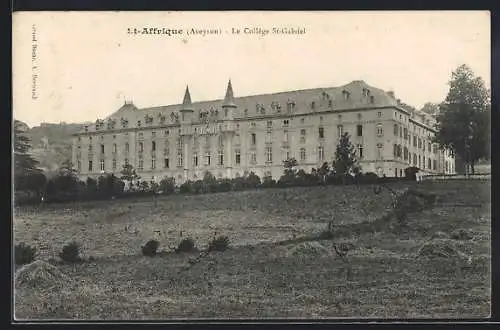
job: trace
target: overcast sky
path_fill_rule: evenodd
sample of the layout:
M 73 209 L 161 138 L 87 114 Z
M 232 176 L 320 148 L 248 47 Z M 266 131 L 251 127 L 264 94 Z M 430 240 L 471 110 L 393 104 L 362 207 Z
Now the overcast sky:
M 490 17 L 488 12 L 437 12 L 204 12 L 165 13 L 155 12 L 87 12 L 51 12 L 15 13 L 13 21 L 13 55 L 14 117 L 34 127 L 42 122 L 83 122 L 105 117 L 119 108 L 125 99 L 133 101 L 139 108 L 180 103 L 187 83 L 194 101 L 223 98 L 228 79 L 232 80 L 235 96 L 241 96 L 307 88 L 340 86 L 354 80 L 362 80 L 375 87 L 393 91 L 404 102 L 419 108 L 426 102 L 440 102 L 445 98 L 452 71 L 461 64 L 468 64 L 477 75 L 484 78 L 489 89 L 490 79 Z M 298 35 L 249 35 L 243 33 L 245 27 L 271 30 L 275 27 L 305 28 L 305 33 Z M 160 27 L 184 30 L 184 35 L 127 35 L 127 28 Z M 200 36 L 185 35 L 189 28 L 221 29 L 222 35 Z M 230 34 L 233 27 L 241 29 L 242 35 Z M 34 88 L 36 99 L 32 98 Z

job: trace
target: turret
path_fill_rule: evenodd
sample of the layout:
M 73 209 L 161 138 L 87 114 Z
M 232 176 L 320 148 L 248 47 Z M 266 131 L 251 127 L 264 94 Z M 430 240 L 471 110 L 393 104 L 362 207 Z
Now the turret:
M 186 86 L 185 94 L 184 97 L 181 109 L 180 108 L 181 118 L 181 124 L 187 124 L 191 123 L 194 110 L 191 100 L 191 98 L 188 86 Z
M 224 100 L 222 107 L 223 111 L 223 119 L 226 120 L 231 120 L 233 119 L 234 111 L 237 107 L 237 106 L 234 101 L 234 96 L 231 81 L 230 79 L 227 86 L 225 97 Z

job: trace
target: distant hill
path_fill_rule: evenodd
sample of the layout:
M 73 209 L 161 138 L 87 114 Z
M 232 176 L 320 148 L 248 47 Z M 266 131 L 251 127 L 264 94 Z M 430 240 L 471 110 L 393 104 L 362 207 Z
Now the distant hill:
M 86 123 L 61 123 L 57 124 L 47 123 L 42 123 L 41 125 L 30 128 L 24 123 L 22 123 L 25 135 L 31 139 L 32 148 L 31 152 L 35 158 L 40 162 L 40 167 L 48 172 L 56 170 L 67 160 L 71 160 L 72 152 L 72 142 L 71 135 L 83 129 Z

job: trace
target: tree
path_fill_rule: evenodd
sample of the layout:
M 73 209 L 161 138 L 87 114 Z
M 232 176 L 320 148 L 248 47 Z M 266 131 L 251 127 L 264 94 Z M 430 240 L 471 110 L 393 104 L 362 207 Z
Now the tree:
M 320 178 L 322 182 L 325 182 L 327 178 L 331 171 L 328 163 L 326 162 L 324 162 L 321 167 L 317 170 L 317 174 Z
M 345 177 L 349 175 L 357 174 L 360 170 L 358 163 L 358 160 L 356 155 L 355 148 L 350 141 L 349 134 L 345 132 L 341 137 L 339 143 L 336 148 L 335 157 L 332 166 L 334 173 L 338 176 Z
M 289 158 L 283 162 L 285 170 L 284 171 L 284 175 L 287 176 L 295 177 L 296 172 L 296 168 L 298 164 L 296 159 L 294 158 Z
M 474 174 L 474 164 L 480 159 L 489 155 L 490 138 L 489 125 L 491 106 L 489 93 L 482 78 L 476 77 L 470 68 L 465 65 L 461 65 L 452 74 L 449 91 L 445 100 L 439 107 L 439 113 L 436 128 L 438 132 L 435 138 L 435 142 L 439 143 L 441 148 L 450 150 L 453 155 L 458 156 L 464 161 L 467 173 L 469 166 Z
M 26 125 L 20 121 L 16 120 L 14 122 L 14 171 L 15 179 L 20 179 L 21 176 L 26 176 L 35 173 L 41 173 L 41 170 L 37 168 L 38 161 L 33 158 L 29 153 L 31 149 L 31 142 L 29 138 L 25 134 L 24 136 L 23 127 Z
M 420 111 L 421 111 L 427 114 L 435 116 L 439 113 L 439 104 L 431 103 L 432 102 L 428 102 L 424 104 Z
M 140 179 L 140 177 L 136 172 L 132 165 L 130 164 L 124 164 L 122 169 L 120 173 L 121 175 L 120 179 L 121 179 L 129 183 L 128 190 L 129 188 L 129 190 L 133 188 L 135 182 Z
M 166 177 L 160 181 L 160 185 L 159 188 L 162 194 L 170 194 L 174 193 L 175 189 L 175 179 L 172 177 Z

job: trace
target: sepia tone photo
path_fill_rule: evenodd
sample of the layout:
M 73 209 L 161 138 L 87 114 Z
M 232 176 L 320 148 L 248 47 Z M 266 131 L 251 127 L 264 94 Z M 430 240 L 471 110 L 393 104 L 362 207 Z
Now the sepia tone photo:
M 229 12 L 17 12 L 13 14 L 13 217 L 12 221 L 13 317 L 15 321 L 129 320 L 158 321 L 209 319 L 219 320 L 314 319 L 484 319 L 491 316 L 491 256 L 490 15 L 488 11 Z

